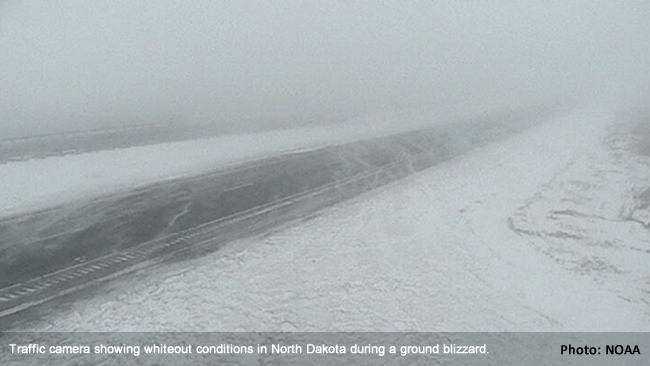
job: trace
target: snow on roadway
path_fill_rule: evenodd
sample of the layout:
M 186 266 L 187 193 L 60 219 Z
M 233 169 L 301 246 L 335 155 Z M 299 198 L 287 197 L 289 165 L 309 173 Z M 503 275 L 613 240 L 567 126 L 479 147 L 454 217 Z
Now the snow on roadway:
M 500 109 L 479 106 L 462 111 L 413 111 L 385 112 L 380 114 L 361 116 L 337 125 L 274 131 L 253 134 L 225 136 L 79 154 L 0 164 L 0 217 L 23 213 L 117 192 L 156 182 L 198 174 L 218 168 L 292 151 L 314 149 L 322 146 L 382 136 L 447 122 L 451 119 L 468 118 L 496 112 Z
M 50 315 L 31 329 L 63 331 L 519 331 L 648 331 L 650 327 L 648 297 L 637 280 L 648 275 L 648 267 L 633 261 L 618 272 L 573 270 L 581 255 L 592 247 L 570 236 L 548 236 L 520 232 L 525 222 L 539 232 L 553 230 L 554 221 L 539 211 L 559 209 L 577 176 L 591 187 L 582 192 L 594 199 L 580 208 L 596 212 L 606 201 L 596 193 L 601 191 L 612 202 L 622 202 L 631 186 L 621 174 L 641 174 L 628 171 L 633 168 L 648 170 L 648 165 L 623 165 L 610 175 L 607 168 L 611 151 L 603 142 L 613 118 L 608 113 L 574 113 L 502 142 L 495 143 L 324 211 L 313 219 L 280 229 L 263 237 L 240 240 L 220 252 L 190 262 L 178 263 L 113 284 L 105 293 L 70 304 L 70 308 Z M 619 237 L 631 228 L 620 223 L 593 226 L 589 221 L 572 221 L 573 228 L 587 230 L 584 236 L 628 241 L 628 245 L 648 248 L 647 234 Z M 613 245 L 592 255 L 617 265 L 630 258 L 623 246 Z M 622 184 L 607 191 L 608 179 Z M 617 277 L 613 282 L 602 281 L 601 275 Z M 566 253 L 555 250 L 563 239 Z M 548 253 L 567 256 L 562 262 Z M 642 262 L 649 254 L 637 253 Z

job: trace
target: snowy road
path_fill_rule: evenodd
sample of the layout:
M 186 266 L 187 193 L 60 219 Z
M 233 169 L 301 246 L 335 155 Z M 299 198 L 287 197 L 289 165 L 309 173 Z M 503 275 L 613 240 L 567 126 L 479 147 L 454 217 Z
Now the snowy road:
M 616 121 L 611 114 L 584 113 L 569 115 L 509 139 L 473 151 L 329 209 L 309 221 L 278 230 L 263 237 L 239 240 L 211 255 L 142 272 L 130 280 L 115 282 L 93 296 L 58 308 L 58 312 L 40 313 L 40 322 L 22 326 L 23 329 L 69 331 L 289 331 L 393 331 L 398 330 L 449 331 L 648 331 L 650 322 L 647 281 L 650 275 L 646 265 L 648 255 L 615 245 L 598 251 L 598 258 L 611 265 L 629 263 L 617 271 L 608 271 L 609 266 L 591 267 L 591 272 L 573 270 L 574 258 L 558 258 L 548 255 L 562 253 L 579 259 L 582 251 L 594 247 L 592 241 L 568 237 L 521 234 L 507 224 L 515 217 L 521 217 L 522 207 L 542 196 L 546 205 L 561 205 L 575 176 L 591 182 L 593 188 L 614 187 L 605 197 L 614 211 L 627 204 L 629 194 L 646 184 L 650 166 L 648 158 L 629 149 L 610 145 L 612 124 Z M 621 241 L 644 250 L 650 249 L 647 231 L 642 232 L 635 221 L 593 228 L 587 220 L 572 223 L 574 228 L 609 238 L 614 245 Z M 593 189 L 584 190 L 583 208 L 607 208 Z M 631 163 L 616 166 L 605 158 L 614 156 Z M 631 144 L 634 135 L 616 139 Z M 621 236 L 629 231 L 635 236 Z
M 163 260 L 197 257 L 216 250 L 228 241 L 267 230 L 294 219 L 308 216 L 320 209 L 432 166 L 475 148 L 522 131 L 538 120 L 533 118 L 525 120 L 476 121 L 431 127 L 423 130 L 270 158 L 196 177 L 152 185 L 125 195 L 111 196 L 92 201 L 61 216 L 59 211 L 15 218 L 4 226 L 0 276 L 0 315 L 6 316 L 79 289 L 95 281 L 125 274 Z

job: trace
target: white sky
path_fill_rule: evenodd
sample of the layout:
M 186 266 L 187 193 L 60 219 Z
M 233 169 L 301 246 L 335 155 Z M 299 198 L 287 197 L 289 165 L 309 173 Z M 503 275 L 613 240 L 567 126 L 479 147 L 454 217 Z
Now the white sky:
M 650 3 L 642 0 L 458 1 L 226 0 L 94 0 L 0 0 L 0 136 L 9 136 L 174 120 L 178 123 L 224 123 L 243 118 L 317 113 L 364 112 L 388 106 L 425 105 L 433 107 L 491 102 L 509 104 L 608 97 L 641 100 L 650 89 Z

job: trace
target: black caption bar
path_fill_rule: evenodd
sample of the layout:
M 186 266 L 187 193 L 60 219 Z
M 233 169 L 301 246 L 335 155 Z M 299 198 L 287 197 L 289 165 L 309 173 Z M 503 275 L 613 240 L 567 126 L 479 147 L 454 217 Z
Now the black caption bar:
M 124 365 L 367 365 L 649 365 L 650 333 L 2 333 L 0 337 L 0 365 L 77 365 L 81 364 Z

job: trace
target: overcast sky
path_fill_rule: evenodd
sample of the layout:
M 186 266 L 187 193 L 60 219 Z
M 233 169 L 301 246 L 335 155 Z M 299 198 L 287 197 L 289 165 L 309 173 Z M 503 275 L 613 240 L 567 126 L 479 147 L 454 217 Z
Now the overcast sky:
M 327 0 L 227 0 L 0 0 L 0 136 L 173 120 L 179 123 L 220 122 L 250 117 L 357 111 L 369 112 L 377 108 L 410 105 L 438 107 L 484 102 L 520 104 L 547 100 L 590 99 L 604 96 L 638 100 L 648 96 L 650 81 L 650 2 L 643 0 L 475 1 Z

